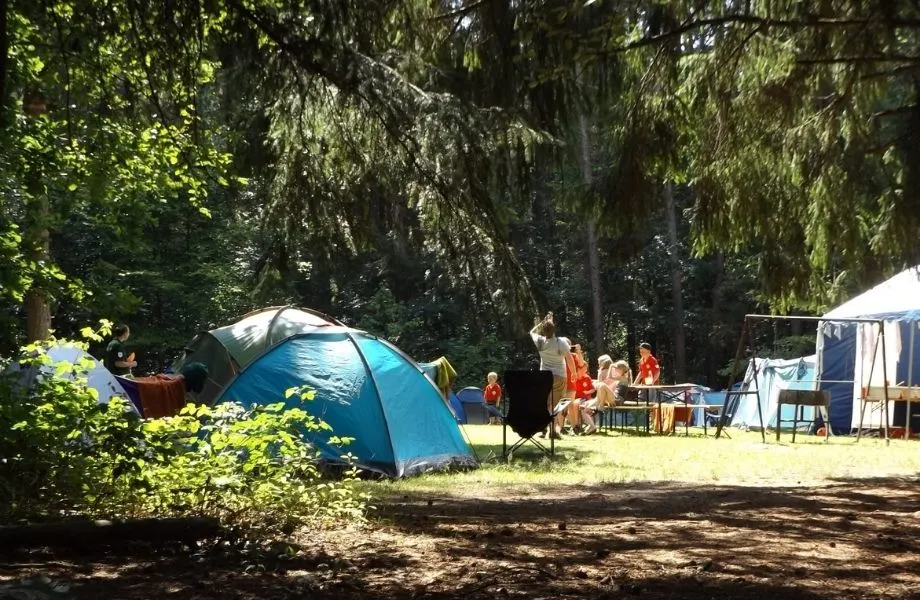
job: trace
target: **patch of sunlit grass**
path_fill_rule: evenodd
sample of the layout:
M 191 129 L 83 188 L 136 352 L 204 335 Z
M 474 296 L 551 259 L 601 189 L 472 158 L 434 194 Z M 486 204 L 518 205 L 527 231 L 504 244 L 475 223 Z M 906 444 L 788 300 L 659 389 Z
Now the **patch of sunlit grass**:
M 854 437 L 833 437 L 827 442 L 817 436 L 801 435 L 791 444 L 791 434 L 784 433 L 780 442 L 768 434 L 766 443 L 762 443 L 760 433 L 729 430 L 730 438 L 703 437 L 701 429 L 690 429 L 690 436 L 679 435 L 663 436 L 613 432 L 585 437 L 566 436 L 556 443 L 556 454 L 552 458 L 544 456 L 529 442 L 507 460 L 502 459 L 502 427 L 470 424 L 465 431 L 482 463 L 479 469 L 463 472 L 438 473 L 400 480 L 367 483 L 368 491 L 377 496 L 412 492 L 443 493 L 489 497 L 538 491 L 544 485 L 587 485 L 647 481 L 662 481 L 701 484 L 741 484 L 812 485 L 839 479 L 918 475 L 920 471 L 920 446 L 916 441 L 892 440 L 889 445 L 877 438 L 864 438 L 857 444 Z M 509 430 L 509 443 L 519 439 Z

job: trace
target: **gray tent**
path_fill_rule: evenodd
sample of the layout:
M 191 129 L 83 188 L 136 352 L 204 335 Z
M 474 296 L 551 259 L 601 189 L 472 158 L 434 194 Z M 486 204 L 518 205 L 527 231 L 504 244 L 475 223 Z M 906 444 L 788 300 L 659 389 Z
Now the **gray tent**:
M 333 326 L 342 326 L 340 322 L 319 312 L 308 309 L 287 306 L 265 308 L 248 313 L 234 323 L 198 334 L 185 349 L 184 356 L 175 363 L 173 370 L 178 373 L 183 366 L 191 362 L 199 362 L 207 365 L 210 376 L 203 390 L 198 396 L 200 402 L 211 405 L 236 375 L 244 368 L 270 348 L 291 336 Z

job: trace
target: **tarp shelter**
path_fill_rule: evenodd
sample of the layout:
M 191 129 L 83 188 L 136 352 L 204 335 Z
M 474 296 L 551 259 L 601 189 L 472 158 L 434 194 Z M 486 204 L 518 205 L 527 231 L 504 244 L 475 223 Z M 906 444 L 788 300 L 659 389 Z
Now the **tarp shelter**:
M 27 386 L 32 386 L 37 377 L 56 375 L 73 381 L 77 375 L 86 377 L 88 387 L 97 391 L 99 404 L 107 404 L 114 395 L 129 400 L 129 396 L 111 372 L 106 369 L 101 361 L 97 360 L 79 347 L 68 344 L 60 344 L 50 347 L 46 353 L 53 363 L 34 367 L 19 368 L 21 383 Z M 68 363 L 74 367 L 60 372 L 56 366 L 62 363 Z M 128 405 L 131 410 L 138 412 L 137 407 L 129 401 Z M 88 369 L 83 373 L 84 364 Z
M 331 317 L 309 309 L 287 306 L 265 308 L 246 314 L 235 323 L 198 334 L 185 349 L 184 355 L 173 366 L 173 372 L 179 372 L 184 365 L 190 362 L 201 362 L 209 368 L 209 378 L 198 398 L 202 404 L 211 404 L 240 371 L 275 344 L 293 335 L 329 326 L 342 326 L 339 322 Z
M 219 397 L 218 402 L 234 401 L 246 406 L 279 402 L 303 408 L 332 426 L 332 432 L 309 432 L 305 435 L 320 451 L 323 459 L 332 463 L 341 462 L 341 454 L 348 453 L 355 455 L 359 468 L 395 477 L 451 467 L 471 467 L 477 464 L 474 454 L 463 438 L 458 425 L 436 387 L 413 360 L 389 343 L 364 332 L 339 326 L 327 326 L 291 336 L 273 346 L 245 367 Z M 286 389 L 305 387 L 316 391 L 315 400 L 303 402 L 297 394 L 285 399 Z M 350 445 L 341 448 L 329 443 L 331 435 L 354 438 Z
M 887 374 L 890 385 L 918 385 L 920 375 L 920 267 L 913 267 L 897 275 L 823 315 L 817 334 L 818 371 L 821 389 L 829 391 L 831 395 L 829 418 L 834 433 L 847 433 L 859 426 L 860 388 L 867 383 L 873 350 L 877 356 L 873 374 L 873 384 L 882 382 L 882 372 Z M 834 318 L 877 318 L 885 321 L 886 355 L 888 364 L 882 369 L 880 348 L 876 342 L 877 324 L 834 322 Z M 891 426 L 905 425 L 905 403 L 894 403 L 890 405 Z M 920 405 L 914 404 L 912 410 L 911 430 L 920 430 Z M 872 419 L 867 408 L 867 427 L 878 427 L 880 423 L 878 405 Z
M 815 390 L 816 355 L 794 359 L 781 359 L 755 358 L 749 364 L 741 387 L 742 391 L 752 391 L 757 390 L 760 394 L 746 394 L 741 396 L 731 424 L 738 427 L 759 428 L 760 424 L 757 409 L 757 402 L 759 397 L 764 427 L 777 428 L 778 399 L 781 390 Z M 791 428 L 796 407 L 783 404 L 781 416 L 782 428 Z M 803 426 L 809 426 L 814 418 L 814 407 L 805 407 Z M 723 401 L 725 392 L 721 392 Z

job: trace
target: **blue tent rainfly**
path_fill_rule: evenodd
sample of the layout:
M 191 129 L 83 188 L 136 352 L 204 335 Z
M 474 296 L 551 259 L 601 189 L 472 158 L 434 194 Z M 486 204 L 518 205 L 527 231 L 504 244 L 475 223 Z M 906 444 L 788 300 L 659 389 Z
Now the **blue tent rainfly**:
M 246 407 L 283 401 L 290 407 L 300 407 L 329 424 L 333 432 L 309 432 L 304 435 L 320 450 L 324 460 L 336 463 L 346 451 L 354 455 L 360 468 L 395 478 L 437 469 L 477 466 L 475 456 L 463 438 L 454 417 L 436 387 L 424 374 L 417 364 L 390 343 L 364 332 L 340 326 L 331 326 L 291 336 L 272 346 L 245 368 L 221 394 L 217 402 L 236 401 Z M 316 390 L 315 400 L 303 402 L 298 394 L 285 399 L 285 391 L 296 386 Z M 329 437 L 334 436 L 355 438 L 353 442 L 344 448 L 329 443 Z

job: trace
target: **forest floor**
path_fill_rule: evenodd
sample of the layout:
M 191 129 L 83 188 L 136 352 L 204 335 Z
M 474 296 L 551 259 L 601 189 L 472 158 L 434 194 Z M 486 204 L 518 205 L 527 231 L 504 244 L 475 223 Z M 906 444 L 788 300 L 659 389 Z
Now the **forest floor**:
M 298 534 L 299 553 L 289 559 L 251 565 L 224 556 L 172 549 L 121 548 L 80 555 L 36 552 L 0 562 L 0 579 L 44 576 L 70 586 L 66 597 L 143 599 L 368 598 L 470 600 L 481 598 L 645 598 L 654 600 L 720 598 L 920 598 L 920 468 L 916 442 L 836 439 L 827 445 L 811 437 L 761 444 L 759 434 L 732 432 L 732 439 L 614 435 L 563 439 L 553 460 L 540 459 L 530 451 L 507 463 L 494 458 L 500 447 L 500 428 L 468 427 L 485 467 L 477 471 L 365 484 L 374 497 L 369 523 Z

